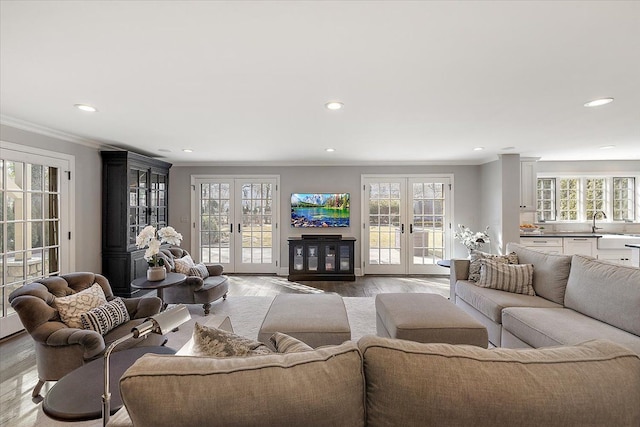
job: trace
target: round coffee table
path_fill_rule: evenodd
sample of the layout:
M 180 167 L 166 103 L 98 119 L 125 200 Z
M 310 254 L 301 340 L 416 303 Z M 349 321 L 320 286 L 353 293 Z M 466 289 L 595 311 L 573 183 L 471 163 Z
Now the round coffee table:
M 172 273 L 166 273 L 166 278 L 160 281 L 148 281 L 145 277 L 137 278 L 131 282 L 131 287 L 139 289 L 154 289 L 157 291 L 157 295 L 164 303 L 163 296 L 163 288 L 181 283 L 185 280 L 187 276 L 183 274 L 179 273 Z
M 104 390 L 104 358 L 100 357 L 71 372 L 55 383 L 45 396 L 43 403 L 43 410 L 49 416 L 57 420 L 74 421 L 97 419 L 102 417 L 102 397 Z M 136 347 L 112 353 L 110 357 L 110 371 L 109 386 L 111 394 L 110 411 L 112 415 L 123 406 L 119 390 L 119 380 L 127 369 L 138 359 L 146 353 L 163 354 L 175 354 L 175 350 L 166 347 L 151 346 L 147 347 Z

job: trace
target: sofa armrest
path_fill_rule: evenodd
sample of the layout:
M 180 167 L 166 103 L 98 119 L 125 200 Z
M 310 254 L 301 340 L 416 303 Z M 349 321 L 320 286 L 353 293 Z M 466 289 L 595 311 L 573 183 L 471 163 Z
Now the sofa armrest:
M 162 300 L 157 297 L 146 297 L 142 298 L 122 298 L 129 313 L 131 319 L 147 318 L 157 314 L 160 312 L 162 305 Z
M 188 276 L 185 280 L 183 284 L 176 285 L 178 286 L 187 286 L 193 289 L 193 291 L 197 291 L 203 288 L 204 284 L 204 280 L 200 277 L 196 276 Z
M 455 303 L 455 286 L 458 280 L 467 280 L 469 275 L 470 260 L 466 259 L 451 259 L 450 266 L 450 301 Z
M 206 266 L 210 276 L 218 276 L 222 275 L 223 271 L 223 266 L 219 264 L 206 264 Z
M 103 352 L 105 348 L 105 343 L 103 338 L 97 331 L 65 327 L 57 330 L 49 335 L 48 339 L 46 341 L 46 345 L 56 347 L 56 346 L 79 345 L 83 347 L 84 351 L 83 358 L 87 360 L 94 358 Z

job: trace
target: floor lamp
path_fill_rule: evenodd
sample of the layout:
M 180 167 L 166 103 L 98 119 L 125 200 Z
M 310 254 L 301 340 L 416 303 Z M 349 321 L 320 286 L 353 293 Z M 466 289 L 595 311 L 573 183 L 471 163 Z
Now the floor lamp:
M 110 407 L 111 395 L 109 389 L 109 360 L 111 352 L 120 344 L 132 338 L 136 339 L 144 337 L 150 333 L 164 334 L 175 329 L 192 317 L 183 303 L 168 310 L 164 311 L 145 320 L 143 323 L 132 329 L 131 333 L 116 340 L 105 350 L 104 357 L 104 393 L 102 397 L 103 405 L 102 414 L 103 422 L 103 426 L 106 426 L 110 417 Z

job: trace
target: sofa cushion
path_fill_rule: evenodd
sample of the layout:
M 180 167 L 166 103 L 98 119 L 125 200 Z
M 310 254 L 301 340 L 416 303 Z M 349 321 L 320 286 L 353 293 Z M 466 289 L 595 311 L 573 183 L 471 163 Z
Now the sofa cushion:
M 455 288 L 457 296 L 471 306 L 493 321 L 499 324 L 502 322 L 502 310 L 506 307 L 546 307 L 561 308 L 562 306 L 541 297 L 518 294 L 494 289 L 478 287 L 475 283 L 468 281 L 458 281 Z
M 481 270 L 480 277 L 477 283 L 478 286 L 526 295 L 536 296 L 532 286 L 533 266 L 530 264 L 508 264 L 491 260 L 481 260 Z
M 623 266 L 579 255 L 574 254 L 565 297 L 565 306 L 591 317 L 602 321 L 636 335 L 640 335 L 640 268 Z
M 503 328 L 532 347 L 542 347 L 560 345 L 573 345 L 595 339 L 607 339 L 625 346 L 640 355 L 640 337 L 589 317 L 567 308 L 545 308 L 513 307 L 504 309 L 502 316 Z
M 196 321 L 193 332 L 193 355 L 200 356 L 228 357 L 237 356 L 253 356 L 269 354 L 273 352 L 262 343 L 235 334 L 219 328 L 202 325 Z
M 640 423 L 640 358 L 627 349 L 607 341 L 593 341 L 579 346 L 524 350 L 504 349 L 488 350 L 473 346 L 417 343 L 369 336 L 361 339 L 359 345 L 363 355 L 367 393 L 367 426 L 537 426 L 631 426 Z
M 478 250 L 471 250 L 470 257 L 469 273 L 468 280 L 473 281 L 478 281 L 480 278 L 481 265 L 481 261 L 489 259 L 496 262 L 514 264 L 518 264 L 518 259 L 516 254 L 512 252 L 506 255 L 496 255 L 488 253 L 483 252 Z
M 96 283 L 89 288 L 68 296 L 55 298 L 53 305 L 57 309 L 63 323 L 72 328 L 83 329 L 81 318 L 81 314 L 85 313 L 94 308 L 107 303 L 105 294 L 101 286 Z
M 131 320 L 124 302 L 120 297 L 118 297 L 107 303 L 92 309 L 85 313 L 82 313 L 80 317 L 83 328 L 86 329 L 93 330 L 103 335 L 120 325 Z
M 365 418 L 364 378 L 361 355 L 355 343 L 346 341 L 343 345 L 327 347 L 308 352 L 277 354 L 246 358 L 218 358 L 145 355 L 137 361 L 125 372 L 120 381 L 121 396 L 133 423 L 136 427 L 181 425 L 186 426 L 287 426 L 292 425 L 363 426 Z
M 525 264 L 532 264 L 534 268 L 532 285 L 536 294 L 537 295 L 559 304 L 564 304 L 564 297 L 571 266 L 571 256 L 567 255 L 554 254 L 537 251 L 515 243 L 507 243 L 507 251 L 513 251 L 517 254 L 519 262 Z

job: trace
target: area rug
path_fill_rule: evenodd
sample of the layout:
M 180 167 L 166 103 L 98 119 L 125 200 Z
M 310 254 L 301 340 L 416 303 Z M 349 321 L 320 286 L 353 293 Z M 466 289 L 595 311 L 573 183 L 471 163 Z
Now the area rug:
M 168 341 L 167 346 L 179 350 L 191 337 L 195 322 L 203 323 L 207 321 L 210 316 L 229 316 L 235 333 L 253 339 L 257 339 L 259 329 L 274 297 L 270 296 L 231 296 L 224 300 L 220 300 L 212 304 L 210 315 L 205 317 L 201 306 L 195 305 L 188 306 L 192 319 L 180 327 L 178 331 L 168 334 Z M 356 340 L 365 335 L 376 335 L 375 304 L 373 297 L 343 297 L 352 333 L 352 340 Z

